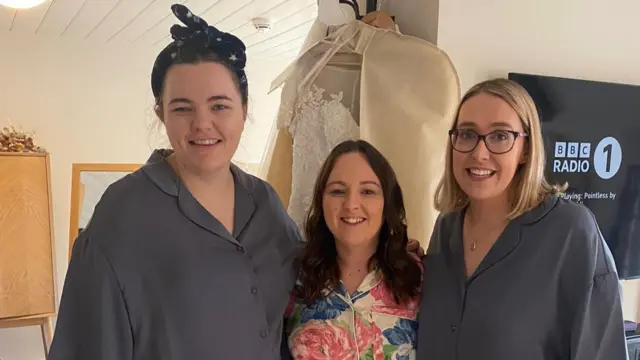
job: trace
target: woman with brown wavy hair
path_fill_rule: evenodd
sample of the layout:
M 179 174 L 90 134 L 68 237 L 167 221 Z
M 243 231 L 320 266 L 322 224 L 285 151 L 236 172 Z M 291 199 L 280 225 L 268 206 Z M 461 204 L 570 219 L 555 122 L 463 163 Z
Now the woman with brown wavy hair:
M 415 357 L 417 326 L 417 312 L 422 272 L 420 260 L 406 249 L 408 244 L 403 196 L 395 174 L 387 160 L 371 145 L 364 141 L 346 141 L 334 148 L 323 165 L 316 183 L 311 206 L 305 225 L 307 246 L 300 260 L 300 276 L 288 313 L 288 340 L 294 359 L 373 359 L 396 358 L 396 355 Z

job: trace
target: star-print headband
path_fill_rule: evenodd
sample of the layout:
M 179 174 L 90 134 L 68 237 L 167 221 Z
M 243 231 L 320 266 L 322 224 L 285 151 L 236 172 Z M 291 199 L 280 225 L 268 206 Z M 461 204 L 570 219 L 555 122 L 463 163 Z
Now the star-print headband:
M 246 48 L 244 43 L 237 37 L 231 34 L 223 32 L 212 26 L 209 26 L 205 20 L 195 15 L 186 7 L 180 4 L 171 5 L 172 13 L 187 27 L 173 25 L 170 30 L 173 41 L 159 53 L 155 61 L 151 77 L 151 82 L 153 94 L 157 98 L 161 95 L 164 79 L 169 68 L 173 63 L 184 61 L 181 55 L 187 53 L 202 55 L 213 53 L 233 71 L 239 80 L 241 93 L 246 96 L 248 86 L 244 69 L 246 64 Z

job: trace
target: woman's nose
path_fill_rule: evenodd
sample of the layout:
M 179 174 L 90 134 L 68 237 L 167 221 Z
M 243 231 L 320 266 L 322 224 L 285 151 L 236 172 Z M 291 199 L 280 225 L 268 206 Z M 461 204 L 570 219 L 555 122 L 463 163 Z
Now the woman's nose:
M 475 148 L 472 153 L 472 157 L 476 160 L 484 160 L 488 159 L 490 155 L 490 151 L 488 149 L 484 140 L 480 140 Z
M 199 130 L 211 128 L 213 125 L 213 115 L 208 111 L 201 109 L 196 109 L 194 114 L 192 126 L 196 129 L 201 129 Z
M 346 197 L 343 206 L 348 209 L 357 209 L 360 205 L 360 197 L 359 193 L 355 192 L 349 192 Z

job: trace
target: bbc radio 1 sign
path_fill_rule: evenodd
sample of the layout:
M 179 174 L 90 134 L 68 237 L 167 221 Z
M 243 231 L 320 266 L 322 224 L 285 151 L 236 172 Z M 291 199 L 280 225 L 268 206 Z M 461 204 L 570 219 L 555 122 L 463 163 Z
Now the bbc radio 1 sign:
M 555 173 L 587 173 L 593 169 L 601 179 L 609 179 L 616 175 L 622 164 L 622 149 L 620 144 L 614 137 L 605 137 L 597 144 L 592 153 L 592 143 L 586 142 L 556 142 L 554 149 L 554 158 L 552 171 Z

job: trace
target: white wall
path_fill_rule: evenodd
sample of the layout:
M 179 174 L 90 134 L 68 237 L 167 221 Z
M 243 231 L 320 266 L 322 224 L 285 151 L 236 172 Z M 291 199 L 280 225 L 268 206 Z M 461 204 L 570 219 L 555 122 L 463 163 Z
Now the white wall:
M 395 17 L 395 21 L 398 25 L 402 33 L 420 38 L 435 44 L 438 37 L 438 12 L 440 0 L 377 0 L 381 5 L 381 10 L 385 11 Z M 366 0 L 362 0 L 365 4 Z
M 156 51 L 142 48 L 110 47 L 96 47 L 87 42 L 72 43 L 32 37 L 14 36 L 0 37 L 0 128 L 10 122 L 35 133 L 36 142 L 51 152 L 52 183 L 58 288 L 62 287 L 67 262 L 71 175 L 71 164 L 79 162 L 140 163 L 145 162 L 154 146 L 167 143 L 162 134 L 153 127 L 152 102 L 149 78 Z M 248 65 L 248 76 L 250 84 L 251 122 L 247 129 L 236 159 L 243 162 L 260 162 L 279 100 L 278 94 L 269 97 L 265 96 L 270 81 L 285 63 L 257 61 Z M 43 360 L 40 332 L 36 326 L 28 328 L 0 330 L 0 360 Z
M 438 45 L 449 53 L 458 70 L 463 90 L 490 76 L 502 76 L 511 71 L 515 71 L 605 81 L 640 84 L 640 42 L 636 41 L 640 28 L 637 17 L 640 12 L 640 2 L 632 0 L 599 1 L 595 0 L 547 0 L 525 1 L 493 0 L 476 1 L 458 0 L 440 1 L 439 18 Z
M 473 84 L 491 77 L 506 76 L 509 71 L 634 84 L 640 84 L 640 42 L 636 39 L 640 31 L 640 24 L 637 20 L 640 9 L 640 2 L 632 0 L 599 1 L 595 0 L 543 0 L 529 1 L 495 0 L 474 1 L 462 0 L 446 0 L 439 3 L 438 45 L 450 55 L 459 73 L 462 88 L 464 92 Z M 638 320 L 639 281 L 624 283 L 624 307 L 626 319 Z
M 52 152 L 54 219 L 56 229 L 58 274 L 60 282 L 66 269 L 70 192 L 71 162 L 143 162 L 158 139 L 148 127 L 152 119 L 148 80 L 153 56 L 140 49 L 118 49 L 93 48 L 86 42 L 67 44 L 31 39 L 0 38 L 0 126 L 5 124 L 8 116 L 16 123 L 37 131 L 37 141 Z M 440 2 L 438 36 L 438 44 L 448 52 L 458 69 L 463 89 L 490 76 L 503 76 L 509 71 L 515 71 L 628 83 L 640 84 L 640 42 L 636 41 L 640 26 L 636 19 L 640 11 L 640 3 L 633 0 L 614 0 L 607 2 L 591 0 L 540 0 L 532 2 L 501 0 L 470 1 L 466 0 L 448 0 Z M 249 72 L 254 104 L 254 131 L 248 130 L 246 143 L 258 150 L 266 140 L 270 127 L 266 122 L 272 118 L 277 103 L 258 95 L 265 92 L 269 80 L 282 64 L 261 63 Z M 4 360 L 42 360 L 40 336 L 37 328 L 0 330 L 0 358 Z M 638 292 L 637 284 L 625 284 L 625 311 L 629 319 L 636 319 Z M 239 160 L 261 160 L 256 151 L 250 151 Z

